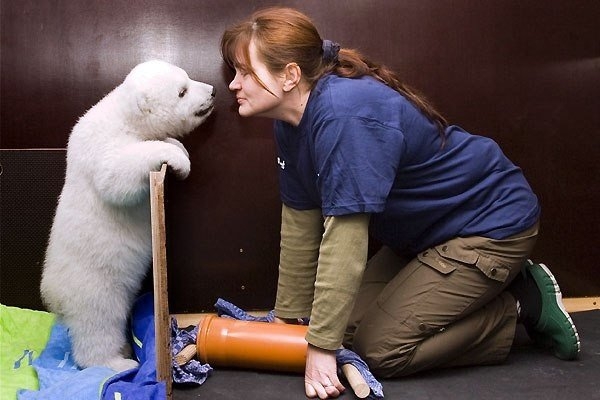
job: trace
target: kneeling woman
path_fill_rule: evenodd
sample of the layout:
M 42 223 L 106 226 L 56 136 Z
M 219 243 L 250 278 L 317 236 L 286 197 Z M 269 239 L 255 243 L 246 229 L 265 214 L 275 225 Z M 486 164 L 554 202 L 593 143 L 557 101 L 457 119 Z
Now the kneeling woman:
M 282 204 L 281 251 L 275 312 L 280 321 L 291 322 L 310 316 L 305 381 L 307 397 L 336 398 L 344 388 L 337 377 L 335 351 L 342 344 L 355 350 L 379 377 L 399 377 L 432 368 L 500 363 L 507 357 L 514 339 L 516 322 L 523 322 L 534 339 L 552 345 L 555 355 L 566 360 L 576 358 L 580 345 L 574 324 L 563 310 L 553 276 L 545 266 L 524 263 L 536 242 L 540 209 L 538 201 L 522 173 L 491 139 L 471 134 L 448 123 L 425 99 L 402 83 L 394 72 L 370 61 L 357 52 L 322 39 L 309 18 L 291 8 L 264 9 L 223 33 L 222 56 L 236 73 L 228 88 L 236 95 L 240 115 L 274 118 Z M 369 234 L 384 246 L 367 262 Z

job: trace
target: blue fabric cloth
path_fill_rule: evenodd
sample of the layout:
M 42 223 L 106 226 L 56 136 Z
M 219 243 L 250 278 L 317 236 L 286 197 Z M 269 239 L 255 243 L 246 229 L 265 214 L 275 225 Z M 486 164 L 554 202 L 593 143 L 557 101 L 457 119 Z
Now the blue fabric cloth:
M 106 382 L 102 399 L 107 400 L 113 400 L 118 392 L 122 400 L 135 400 L 139 399 L 150 400 L 163 400 L 166 396 L 166 383 L 156 381 L 156 354 L 155 350 L 154 305 L 152 293 L 148 293 L 140 297 L 136 302 L 133 308 L 132 317 L 133 347 L 134 353 L 140 364 L 139 368 L 123 372 L 113 377 Z M 203 384 L 212 369 L 208 364 L 202 364 L 196 360 L 192 360 L 180 367 L 173 359 L 172 364 L 172 376 L 175 383 Z M 171 319 L 171 350 L 173 356 L 180 352 L 186 345 L 195 343 L 195 334 L 178 328 L 175 319 Z
M 102 400 L 114 400 L 117 393 L 122 400 L 135 400 L 139 399 L 156 400 L 162 400 L 166 398 L 166 383 L 156 381 L 156 364 L 153 298 L 151 293 L 141 296 L 135 303 L 132 311 L 131 326 L 133 334 L 133 351 L 140 364 L 138 368 L 122 372 L 111 377 L 105 384 L 102 394 Z
M 51 400 L 62 399 L 85 400 L 101 399 L 102 386 L 106 380 L 115 375 L 115 371 L 105 367 L 93 367 L 82 369 L 78 368 L 72 356 L 71 344 L 66 326 L 58 322 L 53 325 L 48 343 L 38 358 L 33 361 L 33 365 L 38 375 L 39 391 L 23 390 L 17 393 L 17 400 Z
M 336 351 L 336 359 L 339 366 L 349 363 L 356 367 L 371 389 L 370 398 L 384 398 L 382 385 L 371 373 L 366 363 L 354 352 L 347 349 L 340 349 Z M 265 317 L 259 317 L 253 316 L 231 303 L 223 299 L 219 298 L 215 305 L 219 316 L 232 318 L 240 320 L 266 322 L 273 322 L 274 318 L 274 311 L 270 311 Z M 307 324 L 308 320 L 303 321 Z
M 166 396 L 166 383 L 156 381 L 155 331 L 154 323 L 153 296 L 149 293 L 140 297 L 134 304 L 131 321 L 134 353 L 140 364 L 138 368 L 118 373 L 108 367 L 92 367 L 81 369 L 76 365 L 72 355 L 71 343 L 66 326 L 56 322 L 52 328 L 49 341 L 39 357 L 32 362 L 37 373 L 40 387 L 39 391 L 21 390 L 17 395 L 18 400 L 51 400 L 62 399 L 85 400 L 113 400 L 117 398 L 124 400 L 163 400 Z M 204 382 L 212 369 L 208 364 L 203 365 L 194 359 L 182 367 L 173 362 L 173 376 L 175 382 L 200 384 Z M 172 336 L 172 351 L 174 356 L 188 344 L 195 343 L 195 333 L 178 329 L 176 321 L 172 320 L 171 330 Z
M 445 132 L 445 143 L 443 147 L 437 126 L 425 117 L 402 95 L 371 77 L 351 79 L 327 75 L 318 81 L 311 93 L 303 117 L 297 127 L 279 120 L 275 122 L 280 191 L 283 203 L 295 209 L 322 209 L 323 215 L 332 216 L 356 213 L 371 213 L 371 233 L 381 242 L 409 256 L 452 238 L 462 236 L 484 236 L 496 239 L 502 239 L 533 226 L 539 217 L 540 209 L 537 199 L 519 168 L 510 161 L 492 139 L 468 133 L 458 126 L 449 126 Z

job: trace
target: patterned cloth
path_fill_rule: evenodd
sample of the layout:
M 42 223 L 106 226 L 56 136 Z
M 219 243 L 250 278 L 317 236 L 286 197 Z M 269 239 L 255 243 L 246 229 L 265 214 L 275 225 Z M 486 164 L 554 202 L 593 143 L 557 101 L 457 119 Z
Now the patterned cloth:
M 227 317 L 239 320 L 249 321 L 268 322 L 274 322 L 275 317 L 273 310 L 269 312 L 266 316 L 262 317 L 253 316 L 231 303 L 223 299 L 219 298 L 214 306 L 217 310 L 218 315 L 221 317 Z
M 368 397 L 375 398 L 382 398 L 384 397 L 382 384 L 373 376 L 365 362 L 353 351 L 346 349 L 340 349 L 336 351 L 336 357 L 338 365 L 339 366 L 346 364 L 352 364 L 359 372 L 371 389 L 371 395 Z
M 199 385 L 203 384 L 213 370 L 209 364 L 203 364 L 197 360 L 192 359 L 180 367 L 175 361 L 175 356 L 187 346 L 191 344 L 195 345 L 198 332 L 198 326 L 195 326 L 189 330 L 187 329 L 178 329 L 176 318 L 171 318 L 171 334 L 172 340 L 171 344 L 172 360 L 172 369 L 173 381 L 176 383 L 194 383 Z

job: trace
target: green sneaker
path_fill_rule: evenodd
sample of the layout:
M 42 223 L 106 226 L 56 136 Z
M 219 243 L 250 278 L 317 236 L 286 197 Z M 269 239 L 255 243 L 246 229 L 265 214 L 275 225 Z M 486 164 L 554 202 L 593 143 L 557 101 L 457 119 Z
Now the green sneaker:
M 544 264 L 535 264 L 529 260 L 526 267 L 528 273 L 534 280 L 540 291 L 542 298 L 542 308 L 540 317 L 538 321 L 533 327 L 531 334 L 535 341 L 541 344 L 546 344 L 553 349 L 554 355 L 560 359 L 567 360 L 572 360 L 576 358 L 580 351 L 580 339 L 576 328 L 571 318 L 565 309 L 563 304 L 561 291 L 554 276 Z

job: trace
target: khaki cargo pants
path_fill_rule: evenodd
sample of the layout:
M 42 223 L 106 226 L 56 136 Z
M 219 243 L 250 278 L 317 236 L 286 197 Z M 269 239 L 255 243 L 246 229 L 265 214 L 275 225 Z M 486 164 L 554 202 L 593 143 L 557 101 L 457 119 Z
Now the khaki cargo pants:
M 434 368 L 501 363 L 507 357 L 514 339 L 517 315 L 515 299 L 505 289 L 520 271 L 537 238 L 538 224 L 524 232 L 503 240 L 495 240 L 483 237 L 456 238 L 422 252 L 414 259 L 407 262 L 398 256 L 389 247 L 384 247 L 369 260 L 344 339 L 344 345 L 356 351 L 367 363 L 375 375 L 381 377 L 399 377 Z

